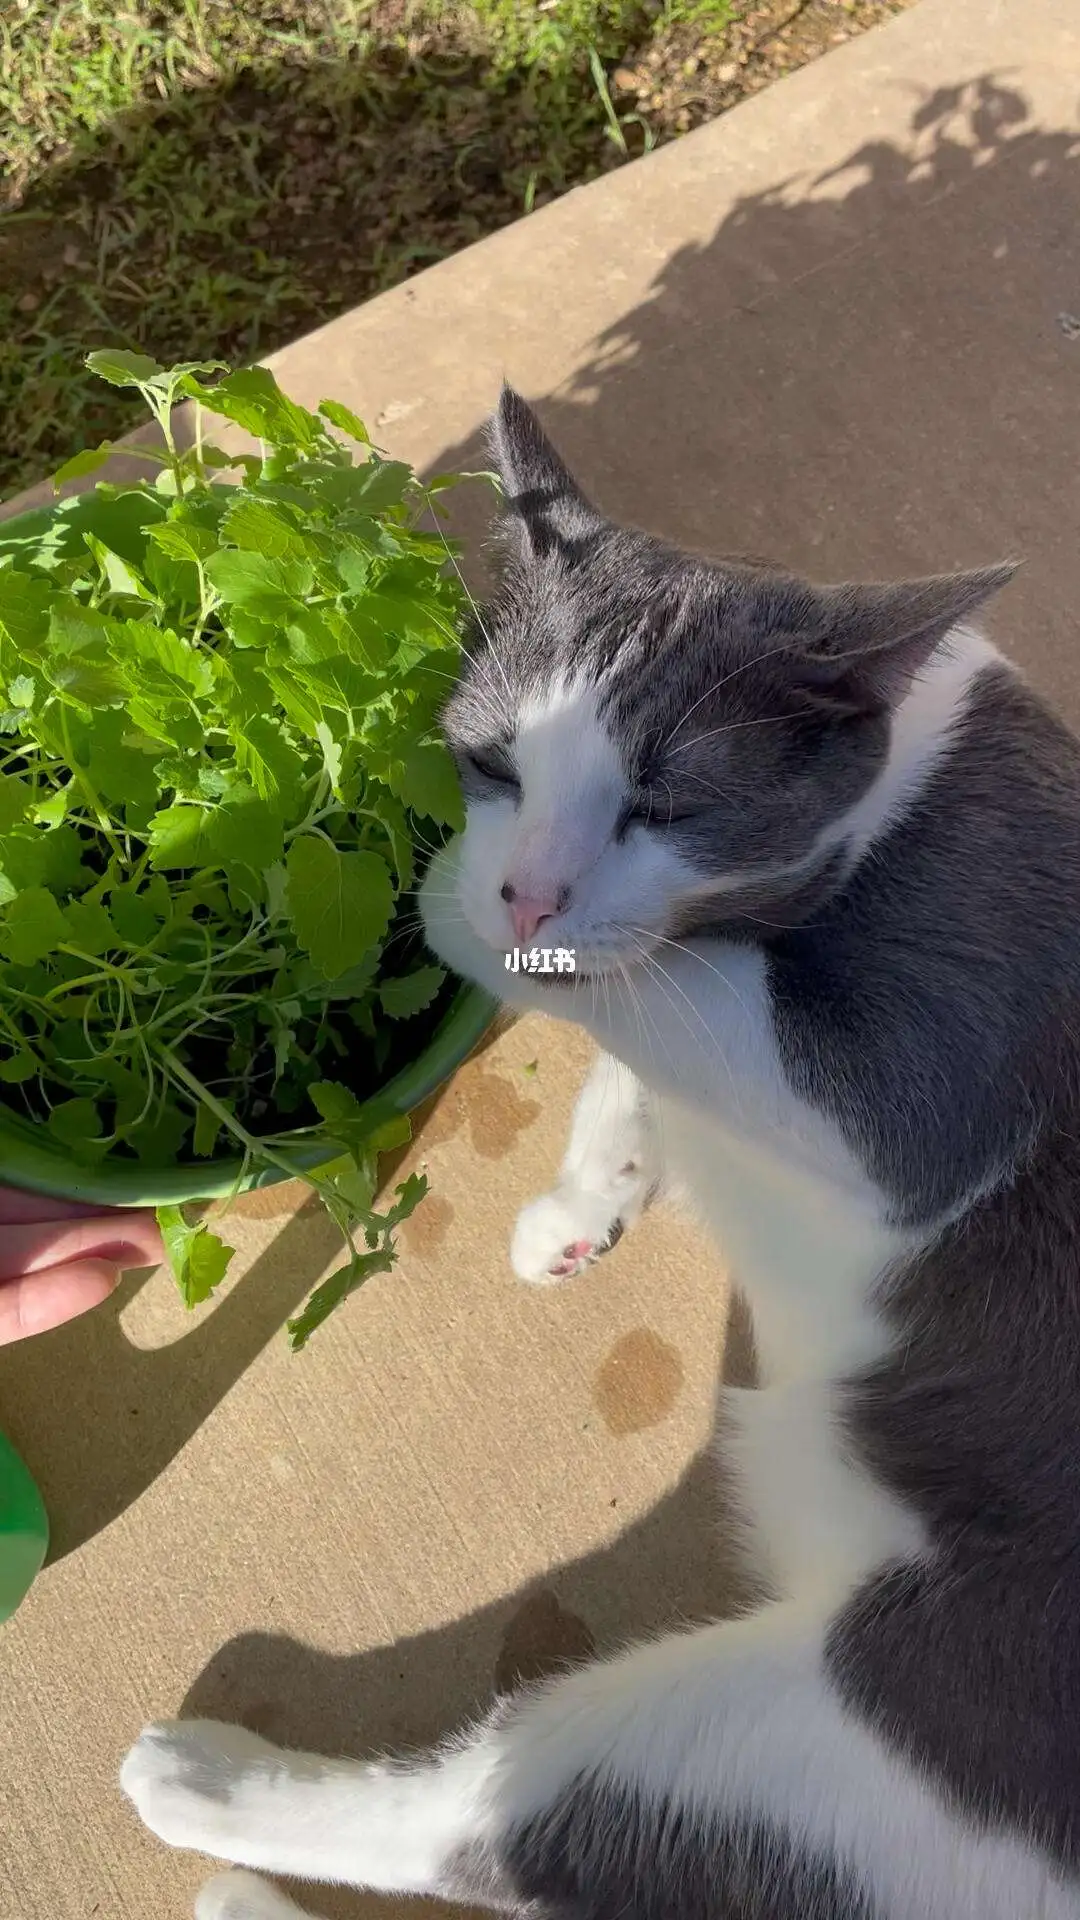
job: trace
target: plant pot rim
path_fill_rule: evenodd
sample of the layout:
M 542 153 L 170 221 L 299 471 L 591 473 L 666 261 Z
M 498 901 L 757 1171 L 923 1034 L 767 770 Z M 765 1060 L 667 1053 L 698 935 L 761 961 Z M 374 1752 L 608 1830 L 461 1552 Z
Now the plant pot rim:
M 103 1206 L 142 1207 L 226 1199 L 239 1192 L 275 1184 L 287 1176 L 274 1167 L 245 1173 L 241 1156 L 219 1157 L 158 1168 L 107 1156 L 94 1166 L 76 1166 L 63 1144 L 53 1139 L 44 1127 L 23 1119 L 0 1103 L 0 1177 L 8 1184 L 49 1197 Z M 408 1114 L 446 1082 L 487 1032 L 497 1012 L 497 1003 L 479 988 L 461 982 L 432 1038 L 420 1054 L 361 1106 L 374 1125 L 387 1116 Z M 298 1176 L 327 1160 L 326 1137 L 315 1141 L 298 1131 L 295 1143 L 280 1147 L 280 1154 Z

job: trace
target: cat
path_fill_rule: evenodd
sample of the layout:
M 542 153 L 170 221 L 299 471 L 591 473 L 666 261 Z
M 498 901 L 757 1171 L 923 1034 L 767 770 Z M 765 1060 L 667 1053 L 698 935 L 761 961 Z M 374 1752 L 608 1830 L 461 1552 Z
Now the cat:
M 541 1284 L 582 1270 L 675 1178 L 705 1217 L 753 1314 L 760 1386 L 724 1392 L 724 1439 L 764 1596 L 757 1610 L 584 1665 L 512 1698 L 443 1748 L 409 1762 L 327 1760 L 280 1751 L 244 1730 L 194 1722 L 148 1728 L 123 1765 L 122 1784 L 158 1836 L 255 1869 L 570 1920 L 1077 1920 L 1080 1915 L 1080 746 L 970 621 L 1014 571 L 1010 565 L 895 585 L 819 587 L 755 563 L 707 564 L 597 513 L 520 397 L 505 391 L 493 431 L 507 501 L 502 582 L 476 629 L 444 722 L 467 792 L 467 829 L 432 862 L 421 895 L 429 944 L 445 963 L 515 1006 L 578 1022 L 600 1043 L 558 1185 L 518 1219 L 511 1257 L 521 1277 Z M 217 1878 L 201 1895 L 200 1920 L 283 1920 L 298 1909 L 246 1871 Z M 575 953 L 573 973 L 509 972 L 507 950 L 541 946 Z

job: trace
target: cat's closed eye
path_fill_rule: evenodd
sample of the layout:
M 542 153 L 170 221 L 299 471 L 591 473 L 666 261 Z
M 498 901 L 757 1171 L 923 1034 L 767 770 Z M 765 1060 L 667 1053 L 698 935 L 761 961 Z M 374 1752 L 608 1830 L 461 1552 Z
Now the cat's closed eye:
M 520 780 L 514 769 L 504 760 L 493 753 L 469 750 L 465 757 L 472 770 L 489 782 L 517 792 L 520 787 Z
M 625 807 L 619 821 L 620 838 L 633 825 L 656 828 L 663 828 L 691 817 L 701 810 L 695 806 L 675 801 L 669 793 L 659 795 L 654 791 L 641 793 Z

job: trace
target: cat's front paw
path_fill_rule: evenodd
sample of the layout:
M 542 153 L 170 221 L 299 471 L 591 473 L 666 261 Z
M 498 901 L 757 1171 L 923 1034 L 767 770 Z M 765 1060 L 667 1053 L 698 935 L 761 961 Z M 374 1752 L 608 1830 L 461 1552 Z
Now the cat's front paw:
M 269 1743 L 239 1726 L 192 1720 L 147 1726 L 121 1765 L 120 1783 L 147 1827 L 168 1844 L 229 1858 L 237 1800 L 259 1781 L 270 1784 L 277 1750 Z
M 621 1220 L 611 1218 L 610 1208 L 601 1197 L 565 1188 L 539 1197 L 520 1210 L 512 1237 L 510 1255 L 512 1268 L 519 1278 L 533 1285 L 552 1285 L 581 1273 L 614 1245 L 623 1231 Z

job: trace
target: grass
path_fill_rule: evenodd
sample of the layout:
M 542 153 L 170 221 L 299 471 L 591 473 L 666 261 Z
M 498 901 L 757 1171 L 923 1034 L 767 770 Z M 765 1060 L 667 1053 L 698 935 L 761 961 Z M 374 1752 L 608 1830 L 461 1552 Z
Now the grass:
M 182 358 L 251 359 L 566 190 L 704 119 L 748 88 L 731 75 L 753 72 L 755 22 L 786 22 L 823 9 L 830 23 L 855 12 L 878 18 L 907 0 L 453 0 L 128 0 L 118 13 L 104 0 L 7 0 L 0 15 L 0 123 L 5 127 L 0 205 L 0 496 L 41 477 L 80 447 L 123 432 L 130 418 L 124 395 L 102 389 L 80 371 L 87 346 L 141 347 L 166 362 Z

